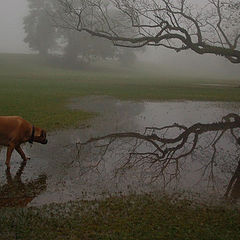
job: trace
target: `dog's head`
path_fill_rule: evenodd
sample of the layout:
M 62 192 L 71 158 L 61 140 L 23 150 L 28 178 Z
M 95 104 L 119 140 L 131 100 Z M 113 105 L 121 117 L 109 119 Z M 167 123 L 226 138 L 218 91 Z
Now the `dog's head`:
M 34 141 L 42 144 L 47 144 L 48 141 L 46 137 L 46 131 L 40 128 L 37 127 L 35 128 Z

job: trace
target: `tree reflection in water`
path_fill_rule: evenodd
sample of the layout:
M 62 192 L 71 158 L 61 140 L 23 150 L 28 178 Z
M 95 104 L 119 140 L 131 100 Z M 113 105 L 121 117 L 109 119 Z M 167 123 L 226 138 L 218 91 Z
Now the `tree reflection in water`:
M 26 206 L 36 197 L 42 192 L 46 190 L 46 179 L 47 179 L 46 175 L 40 175 L 37 179 L 25 182 L 24 183 L 21 179 L 21 175 L 23 174 L 24 169 L 26 165 L 26 161 L 23 161 L 15 176 L 13 178 L 9 169 L 5 170 L 6 175 L 7 183 L 1 186 L 0 187 L 0 208 L 3 207 L 22 207 Z
M 124 172 L 128 169 L 141 168 L 146 178 L 152 182 L 161 179 L 165 186 L 179 178 L 187 164 L 186 159 L 190 157 L 197 160 L 202 163 L 201 170 L 203 171 L 202 175 L 208 175 L 208 181 L 214 185 L 216 168 L 219 164 L 220 160 L 234 166 L 235 170 L 231 179 L 225 192 L 225 196 L 229 196 L 236 199 L 240 197 L 240 165 L 238 162 L 239 158 L 238 153 L 240 141 L 239 135 L 240 123 L 240 116 L 234 113 L 230 113 L 222 118 L 221 121 L 212 123 L 196 123 L 189 127 L 175 123 L 169 126 L 157 127 L 147 127 L 143 133 L 133 132 L 126 132 L 114 133 L 103 136 L 92 138 L 85 142 L 80 142 L 76 143 L 79 158 L 87 148 L 88 153 L 94 148 L 98 150 L 95 156 L 88 159 L 88 163 L 85 169 L 92 170 L 97 170 L 103 166 L 107 158 L 103 157 L 112 152 L 112 160 L 116 165 L 114 171 L 116 174 Z M 221 156 L 221 151 L 229 152 L 234 160 L 228 159 L 227 161 L 225 156 Z M 117 152 L 125 152 L 125 155 L 116 161 L 114 157 L 118 156 Z M 211 155 L 206 156 L 206 152 Z

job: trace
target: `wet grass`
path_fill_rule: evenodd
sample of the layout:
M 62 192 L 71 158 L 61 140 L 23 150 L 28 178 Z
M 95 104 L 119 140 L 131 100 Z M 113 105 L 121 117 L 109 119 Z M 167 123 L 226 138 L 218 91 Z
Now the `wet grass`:
M 181 200 L 166 196 L 161 197 L 150 194 L 146 195 L 135 195 L 115 197 L 110 197 L 104 200 L 98 201 L 89 201 L 73 202 L 58 205 L 54 204 L 39 208 L 15 209 L 4 209 L 0 210 L 0 239 L 49 239 L 79 239 L 83 240 L 87 239 L 92 240 L 98 239 L 107 240 L 114 239 L 139 240 L 143 239 L 148 240 L 154 239 L 169 240 L 227 240 L 235 240 L 239 239 L 240 231 L 240 217 L 239 210 L 220 206 L 209 206 L 196 204 L 192 201 L 184 199 Z
M 231 85 L 227 87 L 218 87 L 199 85 L 209 82 L 206 80 L 192 79 L 176 79 L 152 74 L 151 71 L 145 72 L 137 72 L 135 68 L 130 69 L 108 66 L 104 69 L 97 67 L 91 69 L 75 70 L 69 70 L 47 65 L 45 61 L 33 55 L 13 54 L 0 54 L 0 89 L 1 115 L 20 115 L 37 125 L 44 127 L 50 130 L 73 126 L 93 115 L 82 111 L 71 111 L 65 106 L 70 98 L 92 95 L 109 95 L 123 99 L 142 100 L 174 100 L 178 99 L 195 100 L 226 101 L 240 101 L 240 88 L 236 87 L 239 81 L 233 81 L 211 80 L 211 83 L 225 83 Z

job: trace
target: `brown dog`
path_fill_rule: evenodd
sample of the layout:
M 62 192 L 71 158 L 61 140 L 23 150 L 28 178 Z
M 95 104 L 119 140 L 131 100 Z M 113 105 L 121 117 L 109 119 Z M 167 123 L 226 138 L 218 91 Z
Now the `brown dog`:
M 47 144 L 46 133 L 46 131 L 38 127 L 35 127 L 27 121 L 22 118 L 18 116 L 0 116 L 0 145 L 7 146 L 7 150 L 6 163 L 7 168 L 10 168 L 10 161 L 12 153 L 14 149 L 18 152 L 24 161 L 28 159 L 25 155 L 23 151 L 20 146 L 22 143 L 29 142 L 31 143 L 36 142 L 43 144 Z

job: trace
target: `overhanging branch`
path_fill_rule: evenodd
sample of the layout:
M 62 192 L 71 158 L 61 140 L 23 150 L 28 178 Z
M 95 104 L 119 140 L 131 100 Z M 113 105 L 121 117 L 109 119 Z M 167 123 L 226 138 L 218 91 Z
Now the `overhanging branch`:
M 69 23 L 69 27 L 77 31 L 84 31 L 89 33 L 90 35 L 107 39 L 111 41 L 117 46 L 133 47 L 152 46 L 161 46 L 178 51 L 190 49 L 199 54 L 214 54 L 224 57 L 233 63 L 240 63 L 240 52 L 238 48 L 239 36 L 239 31 L 235 30 L 229 33 L 230 26 L 224 28 L 227 17 L 224 15 L 229 4 L 230 7 L 231 1 L 211 0 L 208 5 L 199 10 L 188 3 L 191 1 L 181 1 L 175 2 L 168 0 L 161 0 L 158 2 L 151 0 L 145 3 L 139 0 L 109 0 L 105 1 L 89 0 L 81 1 L 59 0 L 59 3 L 62 8 L 61 16 L 59 19 L 59 25 L 63 25 Z M 229 8 L 229 11 L 239 11 L 239 8 Z M 168 41 L 171 40 L 171 45 Z

